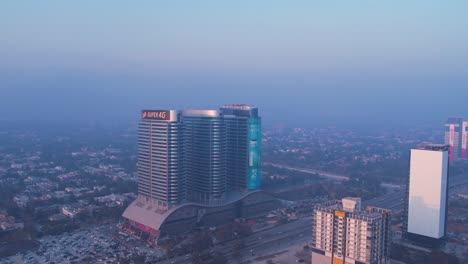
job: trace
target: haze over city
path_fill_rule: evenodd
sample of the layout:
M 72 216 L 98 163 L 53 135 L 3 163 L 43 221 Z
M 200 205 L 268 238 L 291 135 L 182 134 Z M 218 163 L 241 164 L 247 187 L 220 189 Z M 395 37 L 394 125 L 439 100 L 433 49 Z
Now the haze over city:
M 7 1 L 0 2 L 0 264 L 106 263 L 135 264 L 459 264 L 468 262 L 468 1 L 413 0 L 299 1 L 262 0 L 216 1 L 126 1 L 112 0 L 52 1 Z
M 47 1 L 25 3 L 4 1 L 0 10 L 0 34 L 1 116 L 2 120 L 53 120 L 103 121 L 108 120 L 135 121 L 135 112 L 144 107 L 200 108 L 217 106 L 217 102 L 230 103 L 240 102 L 257 105 L 263 109 L 268 124 L 298 124 L 303 117 L 315 124 L 333 125 L 344 124 L 359 126 L 392 122 L 395 126 L 439 126 L 448 115 L 468 115 L 466 108 L 468 74 L 468 37 L 465 33 L 468 27 L 467 3 L 463 1 L 393 1 L 389 2 L 361 1 L 357 2 L 331 1 L 320 3 L 305 1 L 290 3 L 279 1 L 240 1 L 230 2 L 208 1 L 162 3 L 158 1 L 141 1 L 137 4 L 118 1 L 82 1 L 75 3 Z

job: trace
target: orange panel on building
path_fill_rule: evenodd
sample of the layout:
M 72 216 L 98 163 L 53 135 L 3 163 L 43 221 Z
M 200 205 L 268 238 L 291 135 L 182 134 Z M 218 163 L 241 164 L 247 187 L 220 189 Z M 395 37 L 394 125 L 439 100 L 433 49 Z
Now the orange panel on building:
M 335 216 L 341 217 L 345 217 L 345 212 L 340 211 L 336 210 L 335 212 Z
M 333 257 L 333 264 L 344 264 L 344 260 L 342 259 L 338 259 L 340 258 Z

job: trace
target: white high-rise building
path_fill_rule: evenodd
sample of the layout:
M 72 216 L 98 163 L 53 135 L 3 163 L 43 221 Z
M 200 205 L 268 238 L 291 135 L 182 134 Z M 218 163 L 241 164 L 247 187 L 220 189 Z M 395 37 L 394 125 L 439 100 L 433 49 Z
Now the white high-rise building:
M 410 155 L 410 170 L 406 211 L 406 225 L 407 237 L 412 240 L 421 242 L 427 244 L 432 244 L 436 243 L 445 236 L 446 228 L 448 182 L 449 150 L 449 145 L 429 144 L 425 144 L 411 150 Z
M 374 207 L 369 207 L 361 209 L 361 198 L 344 198 L 340 201 L 332 201 L 314 208 L 312 224 L 312 264 L 377 264 L 386 263 L 388 254 L 389 233 L 390 223 L 388 210 Z

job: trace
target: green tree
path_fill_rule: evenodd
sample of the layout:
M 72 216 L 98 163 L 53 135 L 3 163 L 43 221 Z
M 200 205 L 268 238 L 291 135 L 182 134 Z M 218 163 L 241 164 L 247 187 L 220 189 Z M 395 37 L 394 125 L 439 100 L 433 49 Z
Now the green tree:
M 233 250 L 232 255 L 237 264 L 238 263 L 242 263 L 242 257 L 241 250 L 244 248 L 245 244 L 244 240 L 237 240 L 233 248 Z
M 228 259 L 223 255 L 218 252 L 214 253 L 209 264 L 224 264 L 228 263 Z
M 191 254 L 190 263 L 193 264 L 203 264 L 203 260 L 200 253 L 199 252 L 195 252 Z

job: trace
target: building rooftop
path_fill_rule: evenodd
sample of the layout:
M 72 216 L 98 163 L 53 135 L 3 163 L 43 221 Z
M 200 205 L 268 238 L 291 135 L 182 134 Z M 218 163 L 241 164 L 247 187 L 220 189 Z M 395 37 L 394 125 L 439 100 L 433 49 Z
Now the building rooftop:
M 215 110 L 203 110 L 190 109 L 181 111 L 182 116 L 201 116 L 212 117 L 216 117 L 220 116 L 220 115 L 219 111 Z
M 448 118 L 446 123 L 449 124 L 461 124 L 463 122 L 463 118 L 461 117 L 450 117 Z
M 231 109 L 246 110 L 250 110 L 257 107 L 252 106 L 249 106 L 244 104 L 228 104 L 223 106 L 220 108 Z
M 335 213 L 335 210 L 349 213 L 349 215 L 355 218 L 366 219 L 372 220 L 373 219 L 380 219 L 383 213 L 388 213 L 390 210 L 382 208 L 373 207 L 369 206 L 361 209 L 361 198 L 348 197 L 341 200 L 335 200 L 329 201 L 320 205 L 315 206 L 315 209 L 322 211 L 325 211 L 331 213 Z
M 166 220 L 172 214 L 182 208 L 187 207 L 193 206 L 201 208 L 212 208 L 221 207 L 236 203 L 256 193 L 261 193 L 264 191 L 258 190 L 254 190 L 252 191 L 235 193 L 235 192 L 228 194 L 228 196 L 224 202 L 219 204 L 211 205 L 193 202 L 183 203 L 177 206 L 171 208 L 167 210 L 160 210 L 148 204 L 141 202 L 137 199 L 135 200 L 127 207 L 122 216 L 127 219 L 143 225 L 157 231 Z
M 450 146 L 449 145 L 441 144 L 424 143 L 419 145 L 415 148 L 413 149 L 423 150 L 440 151 L 448 151 Z
M 357 211 L 361 211 L 361 198 L 351 197 L 346 197 L 341 200 L 342 202 L 342 206 L 345 211 L 351 211 L 349 212 Z

